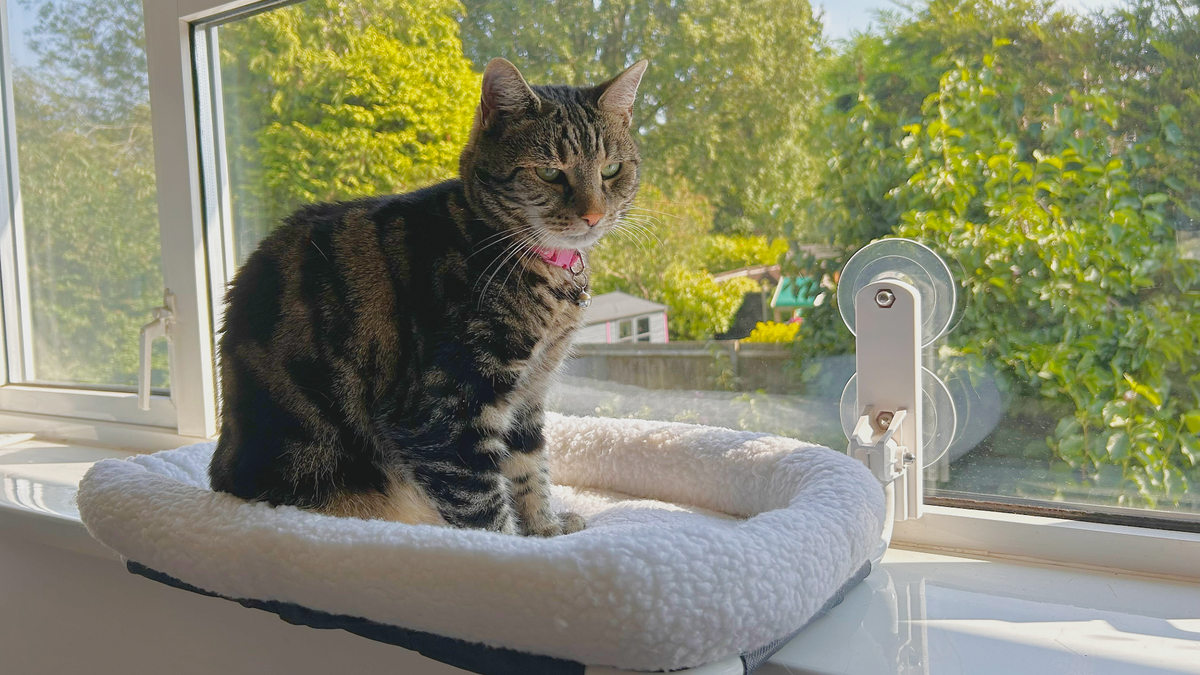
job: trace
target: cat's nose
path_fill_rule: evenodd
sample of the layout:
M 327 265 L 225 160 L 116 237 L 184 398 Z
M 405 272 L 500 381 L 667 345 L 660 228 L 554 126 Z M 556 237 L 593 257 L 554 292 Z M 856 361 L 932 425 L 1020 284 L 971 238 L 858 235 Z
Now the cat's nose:
M 583 214 L 581 217 L 588 223 L 589 227 L 593 227 L 603 218 L 604 214 L 597 212 L 595 213 L 591 213 Z

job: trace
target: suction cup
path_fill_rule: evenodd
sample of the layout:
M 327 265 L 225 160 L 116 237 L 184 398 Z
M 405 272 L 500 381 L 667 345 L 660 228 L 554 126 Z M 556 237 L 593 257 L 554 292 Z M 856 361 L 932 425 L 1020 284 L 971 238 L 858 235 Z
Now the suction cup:
M 949 266 L 933 251 L 920 243 L 907 239 L 893 238 L 876 241 L 857 251 L 845 265 L 840 275 L 837 290 L 837 298 L 842 319 L 851 332 L 856 334 L 854 299 L 858 291 L 870 283 L 896 278 L 912 285 L 920 292 L 922 312 L 921 323 L 922 346 L 927 346 L 947 331 L 955 318 L 957 298 L 956 287 Z
M 957 429 L 957 416 L 955 403 L 945 383 L 927 368 L 922 368 L 922 404 L 924 447 L 923 468 L 933 465 L 944 455 L 954 442 Z M 857 399 L 857 374 L 847 382 L 842 394 L 840 404 L 840 422 L 846 437 L 850 438 L 861 411 Z

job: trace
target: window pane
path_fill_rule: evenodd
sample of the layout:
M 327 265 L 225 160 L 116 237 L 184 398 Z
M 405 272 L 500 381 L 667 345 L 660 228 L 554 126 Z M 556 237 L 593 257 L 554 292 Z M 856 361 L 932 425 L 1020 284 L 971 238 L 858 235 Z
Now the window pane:
M 956 329 L 927 351 L 926 365 L 948 384 L 958 415 L 952 446 L 926 470 L 932 498 L 1015 500 L 1200 513 L 1200 273 L 1200 103 L 1200 5 L 1197 0 L 1085 0 L 1048 7 L 1032 0 L 922 0 L 903 10 L 883 1 L 833 7 L 819 19 L 807 0 L 599 2 L 309 0 L 220 26 L 219 69 L 236 255 L 239 260 L 286 214 L 301 203 L 410 189 L 454 175 L 478 97 L 479 74 L 491 57 L 507 57 L 535 84 L 602 82 L 642 57 L 651 63 L 640 87 L 633 126 L 643 154 L 640 201 L 623 228 L 591 251 L 591 308 L 636 307 L 595 316 L 550 403 L 563 412 L 690 421 L 786 434 L 844 449 L 838 398 L 854 370 L 854 338 L 841 322 L 836 300 L 839 271 L 853 252 L 877 238 L 901 236 L 924 242 L 950 262 L 963 298 Z M 668 344 L 606 345 L 643 339 L 651 325 L 619 318 L 666 314 Z
M 642 317 L 637 320 L 637 331 L 639 335 L 648 334 L 650 329 L 649 326 L 649 317 Z
M 135 386 L 138 367 L 138 331 L 151 317 L 151 309 L 162 304 L 163 291 L 142 13 L 140 0 L 26 0 L 7 3 L 17 147 L 15 164 L 19 181 L 27 302 L 22 312 L 28 335 L 25 381 Z M 166 385 L 166 350 L 161 343 L 155 357 L 155 386 Z
M 311 0 L 224 25 L 217 32 L 234 239 L 239 264 L 280 220 L 301 204 L 415 189 L 456 175 L 459 151 L 466 142 L 478 95 L 479 79 L 458 44 L 457 4 L 448 0 L 420 3 L 397 0 Z

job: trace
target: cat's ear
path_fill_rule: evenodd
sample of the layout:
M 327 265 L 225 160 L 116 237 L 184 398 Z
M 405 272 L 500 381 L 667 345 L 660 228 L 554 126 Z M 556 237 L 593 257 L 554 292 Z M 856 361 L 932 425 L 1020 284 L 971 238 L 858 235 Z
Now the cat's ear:
M 487 128 L 493 125 L 499 117 L 514 118 L 540 109 L 540 100 L 514 65 L 503 58 L 493 58 L 487 65 L 483 75 L 481 99 L 477 117 L 477 121 L 481 128 Z
M 636 98 L 637 90 L 644 72 L 648 65 L 648 61 L 640 60 L 615 77 L 595 88 L 599 93 L 597 105 L 601 111 L 619 116 L 623 119 L 627 127 L 631 125 L 633 108 Z

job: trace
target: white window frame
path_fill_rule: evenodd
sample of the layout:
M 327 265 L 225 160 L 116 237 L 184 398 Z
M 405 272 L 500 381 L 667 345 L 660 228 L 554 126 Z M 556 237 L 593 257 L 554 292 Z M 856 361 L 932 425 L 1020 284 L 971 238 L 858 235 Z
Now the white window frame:
M 177 210 L 180 203 L 193 203 L 189 190 L 190 171 L 182 154 L 190 144 L 183 136 L 183 118 L 173 111 L 171 80 L 178 81 L 161 56 L 178 41 L 166 40 L 161 30 L 150 31 L 149 15 L 166 8 L 163 2 L 146 2 L 146 31 L 160 228 L 161 260 L 164 284 L 175 296 L 179 308 L 173 332 L 175 359 L 171 380 L 174 396 L 152 392 L 149 411 L 139 410 L 136 390 L 121 387 L 57 386 L 28 381 L 27 374 L 32 372 L 31 332 L 21 203 L 12 88 L 8 1 L 0 0 L 0 81 L 0 106 L 4 130 L 0 137 L 0 151 L 5 159 L 0 164 L 0 203 L 0 294 L 3 304 L 5 346 L 0 363 L 0 430 L 38 430 L 45 434 L 90 438 L 109 437 L 110 432 L 97 433 L 96 428 L 121 425 L 121 439 L 140 428 L 150 437 L 210 437 L 215 434 L 215 400 L 211 372 L 212 351 L 202 239 L 195 238 L 196 214 Z
M 615 323 L 617 324 L 617 343 L 636 342 L 636 335 L 635 331 L 636 327 L 634 317 L 618 319 Z M 621 334 L 622 329 L 625 324 L 629 325 L 630 334 L 626 336 Z
M 0 389 L 0 430 L 23 429 L 67 438 L 82 437 L 129 447 L 166 447 L 183 438 L 210 437 L 216 434 L 216 390 L 213 369 L 213 328 L 218 322 L 210 310 L 220 299 L 228 272 L 224 249 L 228 242 L 207 240 L 201 154 L 202 134 L 197 116 L 196 79 L 193 63 L 192 24 L 256 6 L 280 3 L 249 0 L 146 0 L 144 7 L 161 234 L 164 281 L 178 299 L 175 333 L 177 432 L 162 425 L 129 425 L 121 414 L 97 412 L 96 400 L 111 399 L 109 406 L 117 406 L 124 393 L 26 391 L 32 388 L 9 384 Z M 901 547 L 1141 573 L 1170 578 L 1200 580 L 1200 534 L 1100 524 L 950 507 L 926 506 L 923 519 L 897 523 L 892 542 Z M 0 265 L 5 306 L 17 301 L 17 288 L 9 266 Z M 11 221 L 0 230 L 0 254 L 14 245 L 14 230 Z M 71 396 L 84 397 L 90 406 L 70 407 Z M 221 208 L 210 206 L 211 218 L 222 218 Z M 7 134 L 0 142 L 11 146 L 11 123 Z M 171 403 L 166 397 L 155 397 L 159 405 Z M 5 334 L 11 344 L 10 328 L 6 322 Z
M 650 323 L 653 315 L 649 314 L 635 317 L 633 325 L 633 342 L 650 342 L 652 331 Z M 645 332 L 640 332 L 640 322 L 645 319 L 647 327 Z M 643 341 L 643 335 L 645 338 Z

